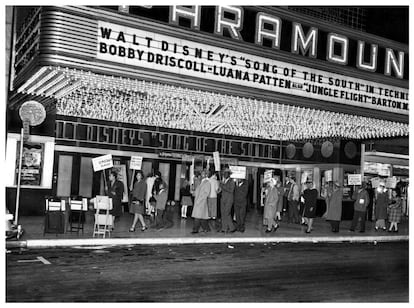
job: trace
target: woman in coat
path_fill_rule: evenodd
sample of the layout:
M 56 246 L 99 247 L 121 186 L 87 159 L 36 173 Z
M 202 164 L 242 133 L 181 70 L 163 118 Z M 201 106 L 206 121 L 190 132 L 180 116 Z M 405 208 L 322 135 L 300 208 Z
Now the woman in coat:
M 276 208 L 276 220 L 281 221 L 281 214 L 283 210 L 283 202 L 284 188 L 281 181 L 277 180 L 276 188 L 278 192 L 278 200 Z
M 208 224 L 209 215 L 208 212 L 208 206 L 207 199 L 210 193 L 210 183 L 207 177 L 207 173 L 204 169 L 201 173 L 201 183 L 197 187 L 195 191 L 194 202 L 192 217 L 194 218 L 194 222 L 193 229 L 191 233 L 198 233 L 201 225 L 204 232 L 210 231 Z
M 121 216 L 122 212 L 122 201 L 124 189 L 124 186 L 122 182 L 117 179 L 117 172 L 113 170 L 110 173 L 109 177 L 109 181 L 107 190 L 107 194 L 112 200 L 113 209 L 111 213 L 115 218 L 119 218 Z
M 402 208 L 401 199 L 399 195 L 398 197 L 396 190 L 393 190 L 392 193 L 391 203 L 389 205 L 389 218 L 388 218 L 391 224 L 390 225 L 388 232 L 392 232 L 393 226 L 394 228 L 394 232 L 398 232 L 398 223 L 400 222 L 402 214 Z
M 385 219 L 387 219 L 387 209 L 388 205 L 390 202 L 387 191 L 385 188 L 385 183 L 380 183 L 378 188 L 377 189 L 375 208 L 375 216 L 376 220 L 375 227 L 375 231 L 377 231 L 381 228 L 382 230 L 386 230 Z
M 147 190 L 147 185 L 144 180 L 144 176 L 142 170 L 138 170 L 136 174 L 136 181 L 133 187 L 132 194 L 132 200 L 130 208 L 130 213 L 134 215 L 133 222 L 129 232 L 135 232 L 135 227 L 139 219 L 142 227 L 140 231 L 145 231 L 147 228 L 143 216 L 145 213 L 145 202 Z
M 185 179 L 183 183 L 182 187 L 180 191 L 181 197 L 181 218 L 187 219 L 187 208 L 193 206 L 192 196 L 191 192 L 190 185 L 187 179 Z
M 276 183 L 275 179 L 272 178 L 269 183 L 269 187 L 266 195 L 264 209 L 264 224 L 267 225 L 266 233 L 269 233 L 273 231 L 276 231 L 279 226 L 275 220 L 276 214 L 277 205 L 279 197 L 278 191 L 276 187 L 275 188 Z
M 307 187 L 308 188 L 303 191 L 304 207 L 303 216 L 307 225 L 307 228 L 306 233 L 310 233 L 312 229 L 313 221 L 316 215 L 316 206 L 318 194 L 318 191 L 314 188 L 312 188 L 313 184 L 312 182 L 306 182 Z
M 335 182 L 333 186 L 333 190 L 328 193 L 326 198 L 327 208 L 327 213 L 326 218 L 330 223 L 332 232 L 339 232 L 339 227 L 341 219 L 342 213 L 342 195 L 343 193 L 339 183 Z

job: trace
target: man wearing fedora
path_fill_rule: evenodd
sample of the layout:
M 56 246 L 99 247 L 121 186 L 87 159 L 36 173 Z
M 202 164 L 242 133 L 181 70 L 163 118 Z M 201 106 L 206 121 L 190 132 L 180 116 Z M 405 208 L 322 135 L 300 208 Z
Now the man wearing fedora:
M 327 209 L 326 220 L 330 222 L 331 226 L 331 231 L 336 233 L 339 232 L 339 228 L 342 214 L 342 190 L 340 185 L 339 182 L 334 182 L 333 189 L 333 191 L 328 193 L 326 200 Z
M 221 201 L 221 215 L 222 223 L 221 232 L 235 232 L 235 227 L 232 220 L 231 211 L 233 205 L 235 185 L 234 181 L 230 178 L 231 172 L 228 168 L 223 173 L 223 179 L 221 183 L 220 182 L 220 187 L 222 192 Z
M 354 205 L 354 214 L 352 222 L 349 231 L 354 232 L 356 227 L 358 223 L 359 220 L 360 222 L 360 231 L 358 232 L 365 232 L 366 209 L 370 201 L 370 199 L 368 193 L 366 189 L 366 184 L 367 183 L 363 182 L 359 189 L 355 190 L 353 194 L 352 199 L 355 200 Z

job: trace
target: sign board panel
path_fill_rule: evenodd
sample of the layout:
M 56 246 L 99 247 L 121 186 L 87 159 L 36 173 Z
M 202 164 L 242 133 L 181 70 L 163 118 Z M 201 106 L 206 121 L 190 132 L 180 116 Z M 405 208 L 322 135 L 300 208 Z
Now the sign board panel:
M 387 188 L 395 189 L 396 187 L 397 181 L 396 177 L 389 177 L 388 179 L 387 177 L 385 184 Z
M 348 174 L 348 185 L 361 185 L 362 183 L 361 174 Z
M 111 153 L 106 155 L 100 156 L 92 159 L 93 169 L 96 173 L 96 171 L 100 171 L 105 169 L 112 168 L 113 166 L 113 161 Z
M 264 173 L 264 183 L 268 183 L 271 179 L 273 176 L 273 170 L 266 170 Z
M 324 174 L 325 174 L 325 181 L 328 182 L 332 181 L 332 175 L 333 171 L 331 170 L 326 170 Z
M 232 172 L 230 177 L 234 179 L 245 179 L 246 177 L 246 167 L 244 166 L 229 166 L 231 172 Z
M 372 188 L 376 188 L 378 187 L 380 182 L 380 178 L 376 177 L 374 178 L 372 178 L 371 181 Z
M 213 151 L 213 156 L 215 168 L 216 171 L 220 171 L 220 158 L 219 153 L 220 152 L 216 151 L 214 153 Z
M 141 170 L 142 166 L 143 157 L 139 156 L 131 156 L 130 165 L 130 169 L 139 170 Z
M 384 84 L 295 64 L 281 61 L 248 53 L 157 33 L 103 21 L 98 21 L 97 37 L 97 59 L 158 71 L 176 74 L 182 76 L 199 78 L 247 87 L 331 102 L 337 104 L 342 104 L 408 115 L 409 113 L 408 89 Z

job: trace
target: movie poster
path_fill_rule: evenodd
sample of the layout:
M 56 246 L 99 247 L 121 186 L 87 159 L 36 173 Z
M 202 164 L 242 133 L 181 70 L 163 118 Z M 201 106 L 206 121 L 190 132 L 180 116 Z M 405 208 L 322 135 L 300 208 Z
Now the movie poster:
M 44 144 L 40 143 L 36 143 L 24 142 L 23 145 L 22 161 L 21 178 L 21 185 L 40 186 L 42 177 L 42 168 L 44 156 Z M 17 186 L 18 179 L 20 144 L 18 141 L 17 146 L 17 153 L 16 172 L 16 176 L 15 181 Z

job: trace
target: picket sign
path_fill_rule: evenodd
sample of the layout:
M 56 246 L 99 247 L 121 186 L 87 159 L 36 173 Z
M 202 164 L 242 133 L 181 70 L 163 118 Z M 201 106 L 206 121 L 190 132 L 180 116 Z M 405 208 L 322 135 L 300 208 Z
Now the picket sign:
M 348 174 L 348 185 L 361 185 L 362 183 L 362 181 L 361 174 Z
M 130 165 L 130 169 L 139 170 L 141 170 L 142 166 L 143 157 L 139 156 L 131 156 Z
M 215 168 L 216 171 L 220 171 L 220 159 L 219 152 L 215 151 L 217 152 L 213 152 L 213 156 Z
M 246 177 L 246 167 L 244 166 L 229 166 L 231 172 L 231 176 L 230 177 L 234 179 L 245 179 Z
M 270 182 L 271 178 L 272 180 L 273 174 L 273 170 L 266 170 L 264 173 L 264 183 L 266 183 Z
M 106 155 L 100 156 L 92 159 L 93 168 L 94 172 L 103 170 L 114 167 L 113 166 L 113 163 L 112 154 L 108 154 Z

